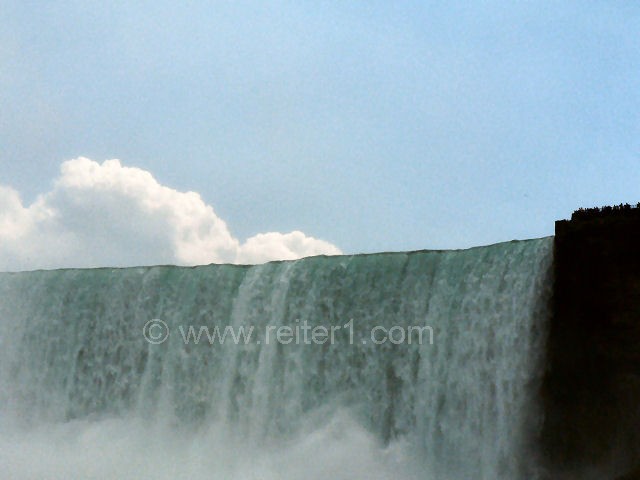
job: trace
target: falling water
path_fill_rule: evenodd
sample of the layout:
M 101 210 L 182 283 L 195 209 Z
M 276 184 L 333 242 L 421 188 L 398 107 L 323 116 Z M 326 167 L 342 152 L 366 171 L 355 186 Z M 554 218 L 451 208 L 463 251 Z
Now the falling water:
M 0 275 L 0 469 L 16 480 L 35 479 L 209 478 L 214 479 L 418 478 L 426 480 L 491 479 L 529 479 L 537 476 L 533 441 L 540 424 L 535 394 L 540 382 L 553 239 L 548 238 L 456 251 L 433 251 L 311 258 L 253 266 L 214 265 L 190 268 L 166 266 L 138 268 L 43 271 Z M 184 339 L 189 326 L 252 331 L 250 341 L 209 342 L 205 333 L 198 342 Z M 275 331 L 285 326 L 301 333 L 305 325 L 335 333 L 323 342 L 288 336 L 289 342 L 276 341 Z M 151 344 L 142 333 L 150 320 L 158 322 Z

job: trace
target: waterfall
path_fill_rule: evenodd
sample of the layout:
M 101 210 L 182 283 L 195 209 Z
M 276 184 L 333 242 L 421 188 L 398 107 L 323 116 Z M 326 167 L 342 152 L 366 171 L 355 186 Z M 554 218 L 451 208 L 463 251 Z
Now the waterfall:
M 549 237 L 457 251 L 433 251 L 311 258 L 253 266 L 213 265 L 189 268 L 165 266 L 113 269 L 63 270 L 0 274 L 0 464 L 17 479 L 46 478 L 78 478 L 317 478 L 530 479 L 537 475 L 532 442 L 541 423 L 536 398 L 542 371 L 553 241 Z M 251 338 L 209 342 L 207 335 L 218 327 L 218 332 L 251 332 Z

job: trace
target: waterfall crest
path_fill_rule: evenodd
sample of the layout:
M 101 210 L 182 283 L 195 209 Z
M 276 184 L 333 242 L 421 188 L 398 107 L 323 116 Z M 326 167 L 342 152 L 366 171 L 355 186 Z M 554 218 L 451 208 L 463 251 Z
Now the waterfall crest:
M 253 445 L 335 441 L 336 430 L 361 431 L 375 439 L 376 448 L 386 452 L 399 448 L 418 463 L 421 479 L 502 479 L 535 478 L 535 469 L 528 445 L 539 427 L 539 415 L 534 398 L 539 385 L 549 296 L 553 240 L 546 238 L 457 251 L 433 251 L 311 258 L 253 266 L 215 265 L 189 268 L 165 266 L 121 269 L 63 270 L 0 274 L 0 427 L 5 431 L 32 431 L 45 424 L 54 428 L 75 422 L 98 426 L 117 418 L 153 427 L 163 425 L 180 438 L 213 430 L 226 432 L 228 442 L 239 441 Z M 210 344 L 203 335 L 198 344 L 183 337 L 189 328 L 254 328 L 251 340 Z M 275 341 L 274 331 L 285 325 L 293 331 L 306 325 L 310 328 L 338 326 L 333 342 Z M 166 341 L 155 345 L 144 339 L 143 328 L 151 319 L 161 320 L 168 329 Z M 406 334 L 413 328 L 422 327 L 422 341 Z M 224 478 L 255 478 L 235 471 Z M 328 425 L 333 433 L 316 436 Z M 271 341 L 267 345 L 266 330 L 271 328 Z

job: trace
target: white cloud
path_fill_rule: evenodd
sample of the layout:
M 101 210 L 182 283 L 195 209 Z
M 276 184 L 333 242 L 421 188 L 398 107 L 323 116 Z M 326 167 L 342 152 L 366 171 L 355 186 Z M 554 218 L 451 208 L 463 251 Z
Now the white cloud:
M 242 243 L 231 234 L 225 222 L 217 216 L 212 206 L 206 204 L 197 192 L 180 192 L 160 184 L 146 170 L 122 166 L 118 160 L 108 160 L 101 164 L 83 157 L 62 163 L 60 175 L 50 192 L 40 195 L 32 205 L 24 206 L 17 191 L 0 185 L 0 270 L 21 270 L 41 268 L 114 266 L 165 264 L 191 265 L 214 263 L 260 263 L 271 260 L 294 259 L 312 255 L 342 253 L 334 245 L 296 231 L 284 234 L 275 232 L 261 233 Z
M 307 256 L 320 255 L 324 254 L 329 255 L 341 254 L 340 250 L 336 247 L 328 242 L 310 237 L 299 231 L 295 231 L 285 234 L 274 232 L 259 234 L 248 239 L 240 248 L 237 260 L 241 263 L 260 263 L 275 259 L 289 260 Z

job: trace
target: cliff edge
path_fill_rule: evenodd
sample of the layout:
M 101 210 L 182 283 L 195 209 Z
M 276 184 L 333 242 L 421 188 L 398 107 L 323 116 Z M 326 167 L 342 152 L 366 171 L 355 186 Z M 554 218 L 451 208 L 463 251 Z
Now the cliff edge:
M 571 220 L 556 221 L 553 311 L 548 337 L 547 364 L 542 394 L 545 414 L 542 436 L 543 453 L 550 470 L 561 474 L 551 478 L 614 478 L 640 466 L 640 209 L 622 205 L 600 209 L 580 210 L 574 213 Z

